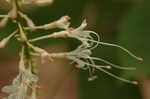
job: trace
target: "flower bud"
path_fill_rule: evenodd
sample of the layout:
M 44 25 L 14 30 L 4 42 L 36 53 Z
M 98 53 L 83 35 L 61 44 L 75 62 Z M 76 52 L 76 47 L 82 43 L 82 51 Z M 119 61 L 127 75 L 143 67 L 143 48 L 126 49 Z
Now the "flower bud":
M 8 21 L 8 17 L 4 17 L 0 22 L 0 29 L 5 27 Z
M 12 33 L 7 37 L 0 41 L 0 48 L 4 48 L 9 41 L 16 33 L 16 31 Z
M 8 38 L 4 38 L 1 42 L 0 40 L 0 48 L 4 48 L 5 47 L 9 40 Z
M 53 3 L 53 0 L 35 0 L 33 3 L 38 6 L 46 6 Z
M 69 20 L 72 19 L 68 16 L 64 16 L 62 17 L 56 22 L 58 27 L 63 29 L 67 29 L 70 25 L 70 24 Z
M 70 17 L 68 16 L 64 16 L 62 17 L 58 20 L 48 24 L 46 24 L 42 27 L 46 30 L 56 28 L 67 29 L 69 27 L 70 23 L 70 21 L 69 23 Z
M 8 14 L 10 18 L 15 19 L 17 16 L 17 7 L 14 0 L 11 1 L 12 5 L 12 8 L 9 13 L 10 14 Z

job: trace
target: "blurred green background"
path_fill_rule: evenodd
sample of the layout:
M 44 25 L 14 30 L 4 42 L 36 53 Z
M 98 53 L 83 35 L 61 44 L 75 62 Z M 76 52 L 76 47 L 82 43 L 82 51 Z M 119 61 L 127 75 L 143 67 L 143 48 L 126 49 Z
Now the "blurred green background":
M 76 27 L 80 25 L 83 19 L 87 18 L 88 25 L 88 29 L 95 31 L 100 35 L 102 41 L 118 44 L 123 46 L 131 51 L 137 55 L 144 58 L 144 62 L 142 63 L 139 62 L 127 55 L 127 54 L 116 48 L 108 47 L 104 46 L 100 46 L 94 50 L 93 56 L 100 57 L 105 59 L 113 63 L 118 64 L 122 66 L 133 66 L 138 68 L 134 71 L 122 71 L 113 69 L 111 72 L 119 76 L 124 77 L 128 79 L 137 79 L 140 83 L 138 86 L 127 84 L 119 81 L 101 72 L 97 72 L 97 74 L 100 77 L 94 81 L 90 82 L 87 81 L 88 73 L 84 71 L 78 71 L 78 89 L 77 91 L 79 95 L 80 99 L 150 99 L 148 88 L 150 88 L 150 83 L 144 83 L 149 81 L 150 69 L 149 64 L 150 66 L 150 44 L 149 46 L 150 41 L 149 36 L 150 38 L 150 12 L 149 14 L 150 6 L 150 0 L 56 0 L 51 6 L 31 9 L 26 12 L 33 20 L 37 25 L 44 24 L 56 20 L 60 17 L 64 15 L 69 15 L 71 18 L 72 26 Z M 68 47 L 66 48 L 72 49 L 76 47 L 78 43 L 74 40 L 68 39 L 67 40 L 61 39 L 46 40 L 36 43 L 37 45 L 44 46 L 49 46 L 61 43 Z M 20 44 L 15 41 L 17 40 L 12 40 L 8 47 L 4 49 L 0 49 L 0 62 L 6 60 L 9 55 L 13 55 L 12 53 L 18 52 Z M 30 37 L 40 36 L 46 34 L 46 32 L 38 31 L 43 33 L 37 33 L 33 34 L 31 33 Z M 10 32 L 14 27 L 10 25 L 5 30 L 1 30 L 1 32 Z M 0 39 L 8 34 L 2 33 Z M 97 64 L 103 64 L 102 62 Z M 6 11 L 1 11 L 2 13 Z

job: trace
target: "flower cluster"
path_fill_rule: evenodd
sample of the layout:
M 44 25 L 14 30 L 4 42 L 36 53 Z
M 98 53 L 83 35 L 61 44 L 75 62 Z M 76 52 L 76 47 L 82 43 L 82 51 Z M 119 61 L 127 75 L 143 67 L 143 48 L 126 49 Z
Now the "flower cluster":
M 29 40 L 30 42 L 34 42 L 40 40 L 48 38 L 53 38 L 51 37 L 57 38 L 61 37 L 66 38 L 71 37 L 69 38 L 74 38 L 82 42 L 82 44 L 73 51 L 64 53 L 48 53 L 47 51 L 43 51 L 39 53 L 41 53 L 45 55 L 51 60 L 54 60 L 51 58 L 58 57 L 60 58 L 64 57 L 75 62 L 76 63 L 76 67 L 80 68 L 85 70 L 85 68 L 90 70 L 91 72 L 91 68 L 95 68 L 102 71 L 115 78 L 123 81 L 129 83 L 136 84 L 135 81 L 130 81 L 119 77 L 113 74 L 112 74 L 105 70 L 106 69 L 111 69 L 113 67 L 118 69 L 129 70 L 134 70 L 137 68 L 131 67 L 125 67 L 119 66 L 101 58 L 93 57 L 91 57 L 92 51 L 92 49 L 96 48 L 99 45 L 103 45 L 116 47 L 121 49 L 127 53 L 134 58 L 140 61 L 143 61 L 143 59 L 134 55 L 134 54 L 129 51 L 121 46 L 114 44 L 107 43 L 103 42 L 100 41 L 100 38 L 98 34 L 92 31 L 87 30 L 83 30 L 86 28 L 87 24 L 86 20 L 84 20 L 81 25 L 77 28 L 76 29 L 70 28 L 67 29 L 63 31 L 59 32 L 55 32 L 55 33 L 43 36 Z M 99 61 L 103 62 L 108 65 L 106 66 L 97 65 L 96 66 L 95 61 Z M 97 39 L 96 41 L 94 37 L 92 36 L 96 35 Z M 35 52 L 39 52 L 36 47 L 33 48 L 37 51 Z M 92 72 L 89 74 L 92 75 Z M 38 49 L 39 50 L 39 47 Z M 47 54 L 44 54 L 45 53 Z M 95 76 L 94 77 L 95 79 Z
M 0 18 L 2 18 L 0 22 L 0 28 L 2 28 L 8 24 L 6 23 L 10 20 L 15 24 L 18 26 L 16 30 L 0 41 L 0 48 L 4 48 L 10 40 L 13 37 L 17 39 L 22 45 L 22 48 L 20 56 L 19 69 L 19 73 L 17 77 L 13 80 L 12 85 L 6 86 L 1 90 L 9 94 L 7 98 L 5 99 L 37 99 L 37 84 L 38 80 L 37 71 L 37 67 L 34 60 L 36 55 L 37 56 L 42 58 L 41 59 L 42 63 L 46 61 L 50 61 L 51 62 L 56 58 L 65 58 L 70 60 L 74 63 L 77 68 L 84 70 L 88 70 L 90 75 L 89 81 L 96 79 L 97 77 L 95 74 L 95 70 L 99 70 L 115 78 L 128 83 L 137 84 L 137 82 L 135 81 L 126 80 L 126 79 L 119 77 L 111 73 L 104 69 L 108 69 L 114 68 L 126 70 L 135 70 L 135 68 L 131 67 L 122 67 L 105 60 L 101 58 L 93 57 L 91 56 L 92 54 L 93 49 L 100 45 L 103 45 L 116 47 L 121 49 L 130 55 L 134 58 L 141 61 L 144 60 L 141 58 L 136 56 L 132 53 L 126 49 L 118 45 L 102 42 L 100 40 L 100 36 L 96 33 L 94 31 L 86 30 L 87 23 L 85 19 L 80 26 L 76 28 L 74 28 L 70 27 L 70 23 L 69 20 L 72 19 L 68 16 L 63 16 L 59 19 L 50 23 L 38 26 L 24 13 L 20 10 L 23 5 L 29 4 L 42 5 L 46 5 L 52 3 L 53 0 L 6 0 L 6 2 L 10 4 L 11 8 L 7 15 L 0 15 Z M 47 39 L 48 38 L 73 38 L 80 41 L 82 43 L 77 48 L 72 51 L 68 52 L 56 53 L 50 53 L 44 49 L 41 48 L 32 44 L 35 42 L 40 40 Z M 39 29 L 48 30 L 55 29 L 53 28 L 58 28 L 62 29 L 61 31 L 48 34 L 48 35 L 37 37 L 38 38 L 28 39 L 28 31 L 32 31 L 33 32 Z M 106 65 L 98 65 L 94 62 L 99 61 L 100 61 L 108 65 L 104 66 Z M 21 19 L 24 20 L 26 24 L 25 25 L 17 19 Z

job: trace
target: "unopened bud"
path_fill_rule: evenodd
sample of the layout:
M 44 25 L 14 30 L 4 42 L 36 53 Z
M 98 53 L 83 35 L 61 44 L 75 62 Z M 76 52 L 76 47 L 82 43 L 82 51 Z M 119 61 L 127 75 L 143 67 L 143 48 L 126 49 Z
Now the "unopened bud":
M 0 48 L 4 48 L 8 42 L 10 38 L 5 38 L 1 41 L 0 42 Z
M 15 0 L 12 0 L 12 8 L 10 12 L 8 14 L 9 17 L 13 19 L 17 18 L 17 6 L 16 8 Z
M 64 16 L 62 17 L 56 22 L 58 27 L 63 29 L 67 29 L 68 28 L 70 24 L 69 20 L 72 19 L 68 16 Z
M 22 42 L 26 42 L 27 41 L 27 37 L 26 34 L 23 29 L 21 25 L 21 24 L 18 25 L 19 27 L 20 32 L 19 30 L 20 34 L 20 41 Z
M 16 33 L 16 31 L 12 33 L 7 37 L 0 41 L 0 48 L 4 48 L 9 41 Z
M 70 23 L 70 21 L 69 23 L 70 17 L 68 16 L 64 16 L 62 17 L 58 20 L 48 24 L 46 24 L 42 27 L 46 30 L 56 28 L 67 29 L 69 27 Z
M 38 6 L 46 6 L 53 3 L 53 0 L 35 0 L 33 3 Z
M 8 17 L 4 17 L 0 22 L 0 28 L 4 28 L 6 25 L 8 21 Z

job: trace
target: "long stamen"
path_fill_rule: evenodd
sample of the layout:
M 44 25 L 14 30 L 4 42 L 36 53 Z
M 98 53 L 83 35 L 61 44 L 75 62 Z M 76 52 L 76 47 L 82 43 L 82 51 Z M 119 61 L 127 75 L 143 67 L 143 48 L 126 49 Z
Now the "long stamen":
M 111 66 L 107 66 L 99 65 L 92 64 L 85 62 L 84 63 L 84 64 L 94 68 L 98 66 L 98 67 L 107 69 L 111 69 Z
M 139 83 L 136 81 L 132 81 L 122 78 L 111 73 L 103 69 L 98 66 L 94 66 L 95 68 L 100 70 L 101 71 L 102 71 L 107 74 L 110 75 L 110 76 L 115 78 L 121 81 L 128 83 L 137 85 Z M 91 64 L 91 66 L 92 66 L 92 65 Z
M 139 83 L 136 81 L 132 81 L 122 78 L 111 73 L 103 69 L 105 67 L 109 67 L 107 66 L 103 66 L 95 65 L 95 62 L 94 64 L 90 64 L 85 62 L 86 65 L 90 65 L 89 66 L 97 69 L 113 77 L 124 82 L 137 85 Z
M 101 58 L 93 57 L 88 57 L 88 59 L 94 60 L 98 60 L 103 62 L 107 64 L 112 66 L 113 67 L 117 68 L 117 69 L 130 70 L 136 70 L 136 68 L 132 67 L 121 67 L 112 63 Z
M 88 59 L 91 64 L 95 65 L 95 63 L 92 59 Z M 95 72 L 95 68 L 92 68 L 92 72 L 96 73 Z M 106 67 L 108 67 L 107 65 Z
M 102 68 L 108 69 L 112 69 L 112 66 L 107 66 L 109 65 L 105 66 Z M 95 65 L 96 65 L 94 60 L 93 59 L 89 59 L 92 64 Z
M 111 46 L 116 47 L 121 49 L 127 53 L 134 58 L 140 61 L 143 61 L 143 58 L 139 57 L 138 57 L 131 52 L 125 48 L 121 46 L 114 44 L 113 44 L 102 42 L 98 41 L 100 42 L 94 40 L 86 39 L 84 40 L 89 40 L 89 41 L 97 43 L 103 45 L 107 46 Z

